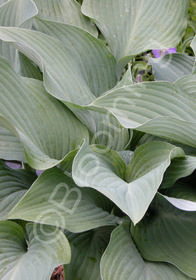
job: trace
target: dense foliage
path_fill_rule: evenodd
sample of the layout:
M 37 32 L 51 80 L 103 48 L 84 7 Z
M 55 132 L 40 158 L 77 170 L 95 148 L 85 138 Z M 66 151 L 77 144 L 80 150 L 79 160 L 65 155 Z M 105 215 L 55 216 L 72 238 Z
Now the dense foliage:
M 0 159 L 0 276 L 1 280 L 49 280 L 55 267 L 64 264 L 64 280 L 186 280 L 196 279 L 196 190 L 195 186 L 196 150 L 196 73 L 195 62 L 196 48 L 195 27 L 196 10 L 195 1 L 181 0 L 20 0 L 0 0 Z M 9 167 L 10 162 L 22 165 L 19 169 Z M 160 57 L 154 58 L 157 49 Z M 171 53 L 167 48 L 174 48 Z

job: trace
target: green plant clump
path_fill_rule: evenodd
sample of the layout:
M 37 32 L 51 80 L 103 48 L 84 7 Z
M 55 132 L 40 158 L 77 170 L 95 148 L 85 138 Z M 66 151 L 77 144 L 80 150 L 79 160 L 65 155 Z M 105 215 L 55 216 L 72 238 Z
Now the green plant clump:
M 0 0 L 0 189 L 0 280 L 49 280 L 55 267 L 64 265 L 64 280 L 196 280 L 196 133 L 196 70 L 195 66 L 196 42 L 194 35 L 195 1 L 181 0 Z M 160 50 L 161 56 L 155 59 L 151 50 Z M 12 163 L 20 164 L 22 168 L 9 167 Z M 177 47 L 178 52 L 170 53 L 168 49 Z M 39 170 L 43 173 L 37 176 Z

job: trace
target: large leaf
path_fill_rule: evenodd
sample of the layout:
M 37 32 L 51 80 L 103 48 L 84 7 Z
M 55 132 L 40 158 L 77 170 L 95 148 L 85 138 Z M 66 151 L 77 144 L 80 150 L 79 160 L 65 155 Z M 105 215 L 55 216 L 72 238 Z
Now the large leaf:
M 160 0 L 159 2 L 151 0 L 98 0 L 100 1 L 92 0 L 83 0 L 82 12 L 89 17 L 93 18 L 105 37 L 118 62 L 120 60 L 126 62 L 129 60 L 131 55 L 135 55 L 149 49 L 157 49 L 173 47 L 177 45 L 180 40 L 187 23 L 188 0 Z
M 187 212 L 177 209 L 162 197 L 158 196 L 154 203 L 152 204 L 148 214 L 136 227 L 132 227 L 132 233 L 137 246 L 144 258 L 150 261 L 161 261 L 168 262 L 176 266 L 187 275 L 192 278 L 196 279 L 196 269 L 195 265 L 196 261 L 196 250 L 195 252 L 196 244 L 196 212 Z
M 98 98 L 91 104 L 96 110 L 105 108 L 115 115 L 124 127 L 131 128 L 138 130 L 181 143 L 189 146 L 196 147 L 195 138 L 196 140 L 196 84 L 196 75 L 189 75 L 183 77 L 173 84 L 168 82 L 146 82 L 116 89 L 110 91 L 105 95 Z
M 39 12 L 38 16 L 41 18 L 45 19 L 64 23 L 76 26 L 81 28 L 87 31 L 93 35 L 96 36 L 98 35 L 98 32 L 94 24 L 87 18 L 82 14 L 80 4 L 75 0 L 56 0 L 55 2 L 52 0 L 34 0 L 37 6 Z
M 19 27 L 31 18 L 35 16 L 38 13 L 37 8 L 35 4 L 32 0 L 10 0 L 3 4 L 5 5 L 0 6 L 0 25 L 3 26 L 14 26 Z M 0 54 L 8 59 L 16 70 L 19 70 L 19 67 L 18 54 L 15 49 L 11 46 L 9 46 L 3 42 L 0 41 Z
M 101 280 L 100 269 L 100 262 L 102 255 L 106 248 L 109 242 L 110 236 L 111 230 L 112 232 L 113 227 L 104 227 L 89 231 L 79 234 L 69 233 L 65 233 L 70 243 L 72 252 L 72 259 L 69 265 L 65 266 L 65 279 L 68 280 L 76 279 L 89 280 Z
M 70 151 L 79 146 L 83 138 L 88 139 L 88 130 L 80 122 L 65 106 L 45 92 L 41 82 L 37 80 L 22 78 L 14 72 L 6 60 L 1 57 L 0 62 L 1 80 L 0 78 L 1 113 L 12 125 L 11 129 L 15 129 L 25 149 L 27 159 L 30 165 L 37 169 L 44 169 L 55 165 Z
M 5 41 L 10 42 L 37 64 L 43 72 L 44 83 L 47 91 L 62 101 L 70 102 L 81 105 L 89 104 L 92 101 L 103 92 L 113 87 L 116 82 L 115 65 L 115 59 L 107 49 L 103 42 L 99 41 L 89 34 L 78 28 L 68 25 L 50 22 L 46 27 L 54 30 L 57 38 L 58 36 L 57 29 L 60 28 L 60 30 L 64 29 L 63 34 L 60 32 L 61 39 L 64 37 L 63 43 L 55 38 L 36 31 L 14 28 L 0 27 L 0 38 Z M 41 21 L 45 26 L 47 21 Z
M 36 182 L 31 187 L 24 197 L 19 202 L 11 212 L 8 217 L 10 219 L 22 219 L 35 222 L 42 224 L 47 224 L 63 228 L 73 232 L 80 232 L 106 225 L 114 225 L 116 222 L 116 218 L 108 212 L 112 210 L 112 204 L 105 199 L 104 197 L 93 190 L 80 190 L 74 183 L 72 179 L 64 175 L 62 171 L 56 168 L 53 168 L 42 173 Z
M 71 253 L 69 244 L 62 231 L 53 232 L 51 227 L 46 226 L 42 228 L 42 231 L 35 231 L 35 226 L 29 223 L 26 227 L 26 232 L 28 240 L 25 240 L 25 232 L 19 225 L 13 222 L 8 221 L 4 222 L 0 222 L 0 274 L 1 280 L 20 280 L 33 280 L 37 279 L 42 280 L 49 280 L 54 268 L 59 265 L 69 263 L 71 258 Z
M 149 58 L 149 62 L 152 66 L 155 80 L 161 80 L 174 82 L 175 81 L 181 77 L 185 75 L 191 74 L 193 70 L 193 66 L 194 64 L 195 58 L 187 55 L 185 54 L 177 53 L 173 53 L 171 54 L 166 54 L 165 56 L 158 58 Z
M 81 32 L 76 29 L 71 30 L 67 25 L 44 20 L 37 20 L 38 30 L 62 41 L 64 45 L 69 46 L 71 41 L 70 48 L 73 56 L 77 61 L 79 67 L 80 67 L 85 79 L 86 80 L 91 91 L 97 96 L 110 88 L 110 87 L 115 85 L 116 76 L 114 72 L 115 68 L 115 64 L 111 65 L 112 69 L 106 68 L 104 60 L 106 59 L 101 60 L 105 55 L 105 48 L 96 40 L 86 34 Z M 69 106 L 80 119 L 90 128 L 94 135 L 93 136 L 92 143 L 105 145 L 117 150 L 122 149 L 126 146 L 129 140 L 129 135 L 127 129 L 121 127 L 118 121 L 110 113 L 88 111 L 86 110 L 82 112 L 69 104 Z M 127 84 L 131 84 L 132 81 L 130 76 L 131 72 L 128 70 L 126 74 L 117 86 L 121 86 Z M 72 101 L 76 102 L 72 95 Z M 102 69 L 102 65 L 104 65 L 104 69 Z M 108 62 L 111 62 L 112 57 Z M 98 52 L 100 53 L 98 59 Z M 90 52 L 93 54 L 89 56 Z M 77 102 L 81 100 L 78 99 Z
M 37 177 L 36 175 L 29 171 L 23 170 L 15 170 L 11 169 L 0 161 L 0 220 L 5 219 L 9 213 L 12 209 L 26 192 L 33 182 Z
M 104 44 L 87 33 L 75 27 L 59 23 L 39 19 L 37 23 L 40 30 L 54 37 L 47 36 L 38 32 L 24 30 L 14 29 L 8 31 L 12 37 L 11 41 L 17 41 L 16 45 L 18 46 L 20 50 L 33 59 L 36 64 L 42 65 L 44 84 L 47 90 L 53 95 L 68 105 L 71 109 L 90 129 L 94 135 L 92 143 L 97 143 L 109 146 L 114 149 L 123 149 L 129 141 L 129 134 L 127 129 L 123 128 L 115 118 L 108 112 L 91 112 L 86 108 L 81 110 L 80 106 L 75 107 L 75 104 L 81 105 L 88 104 L 103 92 L 108 90 L 116 84 L 116 76 L 115 69 L 116 65 L 114 57 L 109 52 Z M 47 46 L 43 49 L 43 45 Z M 55 59 L 56 63 L 52 63 Z
M 146 279 L 155 280 L 185 280 L 191 279 L 184 275 L 172 265 L 161 263 L 153 263 L 145 261 L 141 255 L 136 247 L 132 238 L 129 230 L 130 226 L 129 222 L 125 222 L 113 231 L 109 245 L 106 250 L 102 258 L 101 263 L 101 274 L 103 280 L 148 280 Z M 149 250 L 151 249 L 149 246 Z
M 95 189 L 102 193 L 110 199 L 123 211 L 130 217 L 135 224 L 141 220 L 157 191 L 161 183 L 165 171 L 170 164 L 172 158 L 185 156 L 181 149 L 167 143 L 161 142 L 154 142 L 139 147 L 135 152 L 127 170 L 125 164 L 117 154 L 101 150 L 97 150 L 93 151 L 85 142 L 74 159 L 72 170 L 72 176 L 77 185 L 83 187 L 90 187 Z M 125 179 L 125 170 L 126 172 L 126 182 Z

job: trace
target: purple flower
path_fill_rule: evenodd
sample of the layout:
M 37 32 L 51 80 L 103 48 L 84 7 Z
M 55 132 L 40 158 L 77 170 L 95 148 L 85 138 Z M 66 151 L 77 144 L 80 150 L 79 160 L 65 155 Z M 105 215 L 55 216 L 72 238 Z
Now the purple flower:
M 154 49 L 152 50 L 155 57 L 156 58 L 158 58 L 164 55 L 172 53 L 176 53 L 176 48 L 170 48 L 166 49 Z

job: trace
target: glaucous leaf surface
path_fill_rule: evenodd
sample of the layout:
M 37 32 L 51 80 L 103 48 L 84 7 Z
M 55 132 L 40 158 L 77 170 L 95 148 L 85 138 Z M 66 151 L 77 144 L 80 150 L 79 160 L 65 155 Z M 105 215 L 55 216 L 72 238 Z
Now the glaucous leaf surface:
M 63 27 L 64 33 L 59 32 L 62 40 L 62 35 L 64 39 L 62 42 L 55 38 L 39 32 L 31 30 L 27 30 L 19 28 L 0 27 L 0 38 L 4 41 L 12 43 L 16 47 L 23 53 L 35 62 L 40 68 L 43 73 L 44 84 L 46 88 L 46 90 L 60 100 L 80 105 L 87 105 L 92 101 L 103 92 L 113 87 L 117 80 L 115 71 L 116 63 L 114 58 L 107 48 L 104 43 L 90 35 L 90 34 L 76 27 L 52 22 L 51 22 L 46 26 L 51 29 L 54 28 L 57 37 L 59 33 L 56 32 L 58 27 Z M 39 21 L 46 24 L 46 21 Z
M 7 216 L 12 209 L 26 192 L 34 181 L 36 180 L 37 176 L 33 173 L 29 171 L 25 170 L 15 170 L 10 168 L 3 163 L 3 161 L 0 161 L 0 220 L 3 220 L 7 218 Z
M 78 105 L 90 104 L 95 98 L 114 86 L 117 80 L 115 69 L 116 65 L 115 59 L 104 44 L 86 32 L 75 27 L 55 22 L 39 19 L 37 22 L 39 30 L 54 37 L 47 36 L 38 32 L 18 29 L 13 33 L 14 37 L 10 40 L 16 40 L 18 48 L 32 59 L 35 63 L 43 65 L 42 69 L 43 73 L 44 85 L 48 92 L 65 103 L 88 127 L 94 135 L 92 143 L 105 145 L 109 145 L 112 149 L 122 150 L 129 142 L 129 134 L 128 130 L 122 127 L 112 114 L 104 110 L 97 112 L 89 111 L 88 105 L 85 109 Z M 44 49 L 41 47 L 44 45 L 49 46 Z M 30 57 L 36 52 L 34 58 Z M 52 61 L 56 61 L 55 65 Z M 121 83 L 125 83 L 125 79 Z M 17 33 L 17 38 L 14 38 Z
M 6 2 L 1 6 L 0 7 L 0 26 L 15 26 L 19 27 L 31 18 L 35 16 L 38 13 L 37 8 L 35 4 L 32 0 L 10 0 Z M 11 46 L 8 45 L 1 41 L 0 42 L 0 54 L 8 59 L 16 70 L 18 71 L 20 67 L 19 62 L 18 54 L 16 50 Z
M 193 72 L 193 68 L 195 60 L 195 58 L 181 53 L 174 53 L 170 54 L 166 54 L 165 56 L 158 58 L 149 58 L 149 64 L 152 65 L 153 71 L 154 76 L 155 80 L 159 80 L 174 82 L 178 79 Z
M 115 116 L 124 127 L 130 128 L 145 132 L 177 142 L 194 147 L 196 147 L 195 138 L 196 140 L 196 84 L 196 75 L 189 75 L 178 79 L 175 83 L 163 82 L 146 82 L 108 91 L 106 94 L 96 99 L 91 105 L 96 110 L 105 108 Z
M 26 224 L 26 234 L 22 227 L 15 223 L 10 221 L 0 221 L 0 274 L 1 280 L 33 280 L 37 279 L 42 280 L 49 280 L 54 268 L 59 265 L 69 263 L 71 259 L 71 252 L 69 244 L 64 234 L 59 230 L 54 231 L 53 227 L 45 226 L 39 231 L 35 231 L 35 226 L 32 224 Z M 27 235 L 28 240 L 24 240 Z
M 72 232 L 80 232 L 99 227 L 109 225 L 114 225 L 118 219 L 111 214 L 112 206 L 111 202 L 107 202 L 107 199 L 95 191 L 86 189 L 82 190 L 75 185 L 72 179 L 63 174 L 63 172 L 55 167 L 42 173 L 35 183 L 31 187 L 24 197 L 21 199 L 8 216 L 9 219 L 21 219 L 36 222 L 40 224 L 47 224 L 66 229 Z
M 195 211 L 196 213 L 196 191 L 195 186 L 192 185 L 187 183 L 177 182 L 172 187 L 166 190 L 162 191 L 163 195 L 164 198 L 177 208 L 184 211 Z
M 110 242 L 102 258 L 101 263 L 101 274 L 103 280 L 147 280 L 145 279 L 156 280 L 158 279 L 163 280 L 186 280 L 191 279 L 183 274 L 177 269 L 173 266 L 166 263 L 156 263 L 145 261 L 140 253 L 137 248 L 132 238 L 130 231 L 130 223 L 126 221 L 115 229 L 112 233 Z
M 3 127 L 0 127 L 0 158 L 2 158 L 8 160 L 14 160 L 21 161 L 25 162 L 26 161 L 23 148 L 18 138 L 10 131 Z
M 196 212 L 189 212 L 180 210 L 170 204 L 167 200 L 160 196 L 158 196 L 151 206 L 148 214 L 136 227 L 132 227 L 132 233 L 138 249 L 146 260 L 153 261 L 161 261 L 170 263 L 176 266 L 188 276 L 194 279 L 196 278 L 196 269 L 195 265 L 196 261 L 196 238 L 195 240 L 196 232 Z
M 75 0 L 55 0 L 57 1 L 49 0 L 34 0 L 37 6 L 39 13 L 38 12 L 38 17 L 48 20 L 65 23 L 68 24 L 76 26 L 87 31 L 96 37 L 97 37 L 98 33 L 97 29 L 93 23 L 86 17 L 82 14 L 81 9 L 81 5 Z
M 171 164 L 166 171 L 164 177 L 162 185 L 161 184 L 161 189 L 168 188 L 172 186 L 178 179 L 188 176 L 192 174 L 196 168 L 196 156 L 185 156 L 187 157 L 179 158 L 175 158 L 177 159 L 172 160 Z
M 88 139 L 89 133 L 86 127 L 62 104 L 47 93 L 44 89 L 42 82 L 36 80 L 24 78 L 15 73 L 9 64 L 5 59 L 1 58 L 0 63 L 1 76 L 0 83 L 0 94 L 1 102 L 0 109 L 3 116 L 12 126 L 17 132 L 19 138 L 24 147 L 25 152 L 28 163 L 33 167 L 37 169 L 45 169 L 54 166 L 65 157 L 65 155 L 75 148 L 79 146 L 84 138 Z
M 186 0 L 162 0 L 158 1 L 148 0 L 98 0 L 100 1 L 92 0 L 84 0 L 82 6 L 82 13 L 93 19 L 103 34 L 117 60 L 126 63 L 130 60 L 130 56 L 138 54 L 149 49 L 161 49 L 175 47 L 180 40 L 187 23 L 188 1 Z
M 176 157 L 183 157 L 184 153 L 182 149 L 176 147 L 170 144 L 162 142 L 154 142 L 138 147 L 127 169 L 124 162 L 119 155 L 114 152 L 109 152 L 103 149 L 99 150 L 92 150 L 85 142 L 74 159 L 72 170 L 72 175 L 76 184 L 81 187 L 90 187 L 96 189 L 110 199 L 123 211 L 131 218 L 134 224 L 138 223 L 143 217 L 158 189 L 162 181 L 164 173 L 170 164 L 172 159 Z
M 100 262 L 102 255 L 106 248 L 109 242 L 110 235 L 114 227 L 103 227 L 96 229 L 79 234 L 69 233 L 65 233 L 70 243 L 72 252 L 72 259 L 70 264 L 65 267 L 65 272 L 64 272 L 66 280 L 78 279 L 87 280 L 101 280 L 100 267 Z

